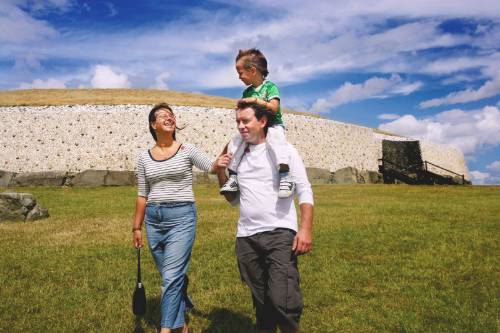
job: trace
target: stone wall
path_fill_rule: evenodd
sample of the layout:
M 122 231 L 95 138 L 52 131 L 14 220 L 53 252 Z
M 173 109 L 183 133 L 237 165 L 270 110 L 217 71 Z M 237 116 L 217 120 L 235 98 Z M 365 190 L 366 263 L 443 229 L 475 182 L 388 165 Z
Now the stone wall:
M 128 171 L 134 170 L 138 154 L 154 144 L 148 129 L 147 118 L 151 105 L 74 105 L 68 106 L 23 107 L 0 107 L 0 169 L 17 173 L 26 172 L 61 171 L 77 173 L 86 170 L 105 170 Z M 284 119 L 287 129 L 287 139 L 295 145 L 304 160 L 306 167 L 326 169 L 332 172 L 347 167 L 353 167 L 359 170 L 378 171 L 378 160 L 382 155 L 381 141 L 383 136 L 374 133 L 372 129 L 325 119 L 289 114 L 285 114 Z M 234 110 L 216 108 L 173 106 L 178 120 L 178 126 L 186 128 L 177 132 L 178 140 L 195 144 L 212 157 L 216 156 L 235 132 Z M 424 144 L 422 148 L 423 155 L 440 165 L 445 165 L 452 170 L 467 170 L 461 153 L 448 147 L 429 144 Z M 406 139 L 408 138 L 387 136 L 391 140 L 397 138 Z

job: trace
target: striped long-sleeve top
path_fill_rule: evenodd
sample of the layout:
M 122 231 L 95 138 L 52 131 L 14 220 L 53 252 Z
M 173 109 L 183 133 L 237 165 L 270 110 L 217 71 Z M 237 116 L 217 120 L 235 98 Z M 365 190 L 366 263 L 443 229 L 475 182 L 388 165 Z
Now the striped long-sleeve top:
M 194 202 L 194 195 L 192 187 L 193 178 L 192 169 L 193 165 L 204 171 L 209 171 L 212 165 L 212 161 L 203 153 L 193 145 L 183 143 L 179 148 L 175 155 L 165 160 L 155 160 L 148 149 L 139 155 L 137 168 L 138 188 L 138 196 L 146 197 L 148 203 L 171 202 Z

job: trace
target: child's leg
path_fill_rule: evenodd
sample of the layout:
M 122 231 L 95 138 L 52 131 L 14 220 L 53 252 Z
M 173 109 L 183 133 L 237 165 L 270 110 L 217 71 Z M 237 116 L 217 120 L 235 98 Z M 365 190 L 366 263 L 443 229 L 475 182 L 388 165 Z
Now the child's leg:
M 288 169 L 289 161 L 289 156 L 287 148 L 287 144 L 285 136 L 285 129 L 281 126 L 278 125 L 273 127 L 268 128 L 266 139 L 267 146 L 270 150 L 275 160 L 275 161 L 279 170 L 281 165 L 285 165 Z
M 241 138 L 240 134 L 239 133 L 235 135 L 234 135 L 228 145 L 228 153 L 232 153 L 232 158 L 228 168 L 231 175 L 232 173 L 236 174 L 236 171 L 239 164 L 243 156 L 245 149 L 245 144 Z
M 244 143 L 239 134 L 235 134 L 228 145 L 227 152 L 233 155 L 230 163 L 228 167 L 229 178 L 226 182 L 220 189 L 220 193 L 223 194 L 229 192 L 235 192 L 239 190 L 236 171 L 239 164 L 244 153 L 246 144 Z
M 294 194 L 295 188 L 292 175 L 290 174 L 289 163 L 290 158 L 288 152 L 284 129 L 282 126 L 275 126 L 268 129 L 267 137 L 266 138 L 267 146 L 274 157 L 279 171 L 280 179 L 278 198 L 286 198 Z

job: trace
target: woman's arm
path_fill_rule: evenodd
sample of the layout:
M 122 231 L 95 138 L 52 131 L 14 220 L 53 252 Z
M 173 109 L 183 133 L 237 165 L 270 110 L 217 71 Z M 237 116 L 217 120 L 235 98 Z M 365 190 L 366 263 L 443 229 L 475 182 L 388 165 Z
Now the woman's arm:
M 134 218 L 132 229 L 133 235 L 133 244 L 135 248 L 139 248 L 143 246 L 142 239 L 142 225 L 144 218 L 146 206 L 147 198 L 141 196 L 137 196 L 135 209 Z
M 229 165 L 230 159 L 230 155 L 226 154 L 220 155 L 213 163 L 210 159 L 206 154 L 202 152 L 196 147 L 192 145 L 188 146 L 190 158 L 193 164 L 198 168 L 204 171 L 209 172 L 216 175 L 218 168 L 225 168 Z

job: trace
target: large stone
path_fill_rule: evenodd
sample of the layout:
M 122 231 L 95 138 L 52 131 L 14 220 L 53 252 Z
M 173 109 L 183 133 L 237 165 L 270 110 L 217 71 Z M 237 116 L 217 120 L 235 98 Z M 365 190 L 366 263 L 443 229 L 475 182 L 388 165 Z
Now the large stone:
M 28 193 L 18 193 L 4 192 L 0 194 L 0 221 L 9 220 L 17 220 L 24 221 L 41 219 L 49 216 L 47 209 L 40 206 L 32 194 Z
M 350 167 L 346 167 L 336 170 L 333 174 L 333 178 L 332 176 L 333 183 L 340 184 L 354 184 L 358 183 L 358 171 L 356 168 Z
M 134 172 L 132 171 L 108 171 L 107 175 L 105 178 L 105 185 L 110 186 L 135 185 L 136 183 L 136 176 Z
M 0 170 L 0 187 L 7 187 L 9 186 L 12 179 L 13 178 L 15 177 L 16 173 L 2 170 Z
M 76 186 L 101 186 L 105 185 L 106 175 L 107 177 L 108 171 L 106 170 L 86 170 L 82 172 L 75 175 L 71 182 L 71 185 Z
M 306 168 L 307 175 L 310 182 L 314 184 L 322 184 L 331 183 L 332 181 L 332 174 L 329 170 L 320 168 L 308 167 L 310 168 Z
M 12 178 L 9 186 L 62 186 L 64 183 L 68 172 L 62 171 L 47 171 L 45 172 L 28 172 L 16 174 L 15 177 Z
M 358 171 L 358 176 L 357 174 L 358 182 L 359 183 L 370 184 L 374 184 L 383 183 L 383 179 L 382 174 L 379 173 L 375 171 L 361 170 L 362 171 Z

